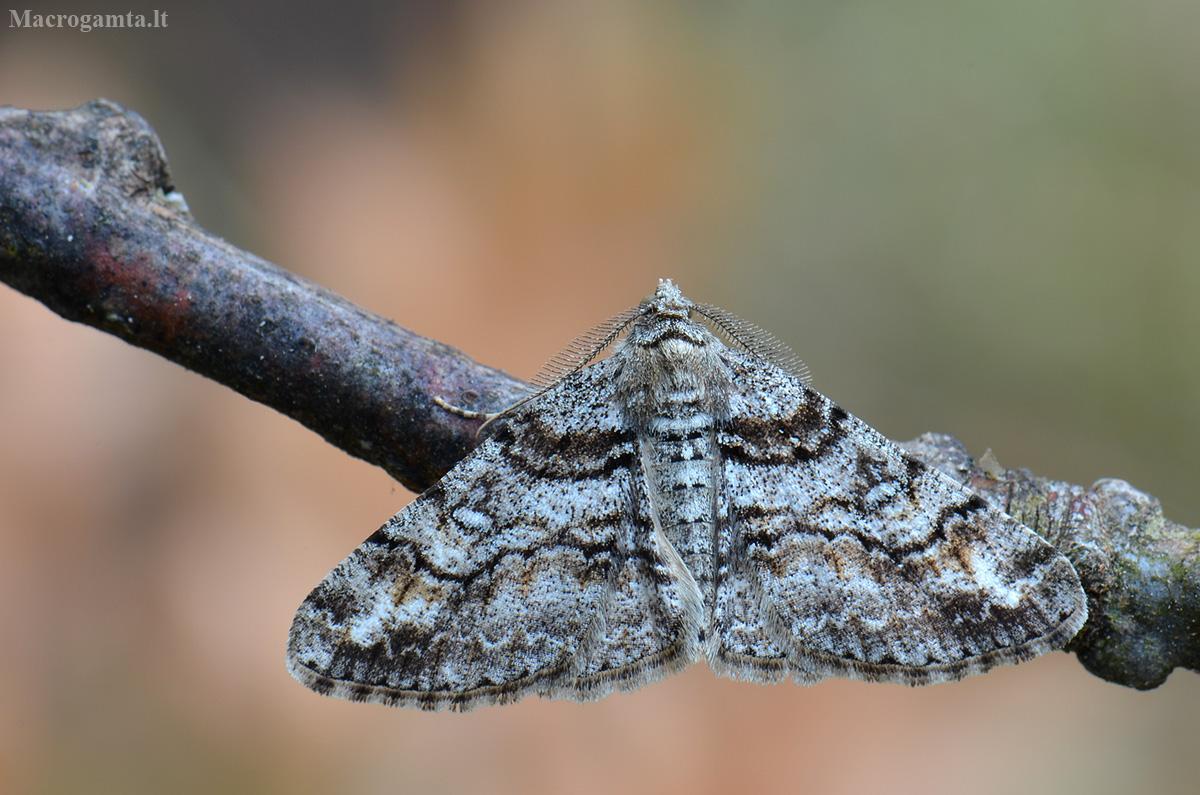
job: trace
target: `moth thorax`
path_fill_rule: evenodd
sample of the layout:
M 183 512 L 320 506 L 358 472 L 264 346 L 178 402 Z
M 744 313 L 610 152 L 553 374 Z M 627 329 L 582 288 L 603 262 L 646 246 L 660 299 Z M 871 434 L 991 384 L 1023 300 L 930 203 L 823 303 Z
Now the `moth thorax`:
M 719 420 L 727 416 L 728 398 L 732 385 L 730 372 L 713 345 L 698 345 L 686 340 L 669 338 L 647 347 L 632 345 L 626 347 L 624 365 L 618 374 L 617 392 L 627 421 L 644 430 L 654 417 L 672 414 L 682 408 L 707 413 Z

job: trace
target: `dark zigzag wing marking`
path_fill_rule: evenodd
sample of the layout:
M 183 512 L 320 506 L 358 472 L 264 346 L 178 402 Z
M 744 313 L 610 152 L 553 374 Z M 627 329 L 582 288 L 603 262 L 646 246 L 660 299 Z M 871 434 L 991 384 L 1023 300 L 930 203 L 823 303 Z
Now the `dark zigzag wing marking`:
M 536 482 L 505 463 L 494 440 L 488 440 L 452 472 L 432 494 L 422 495 L 340 564 L 311 594 L 298 611 L 291 634 L 288 662 L 302 683 L 343 697 L 433 708 L 465 708 L 481 702 L 512 700 L 568 674 L 603 600 L 621 525 L 612 523 L 573 526 L 544 517 L 526 523 L 497 517 L 480 482 L 497 476 L 521 493 Z M 620 489 L 613 477 L 589 483 L 583 491 L 603 516 L 619 516 Z
M 1040 538 L 951 479 L 909 457 L 881 435 L 776 367 L 732 350 L 726 357 L 735 374 L 729 421 L 718 437 L 723 459 L 729 558 L 720 562 L 728 578 L 718 586 L 718 602 L 726 601 L 715 665 L 722 672 L 755 678 L 777 678 L 785 655 L 792 674 L 805 682 L 832 675 L 922 683 L 951 679 L 1062 646 L 1086 620 L 1086 602 L 1071 564 Z
M 441 709 L 514 700 L 531 692 L 594 698 L 615 687 L 632 687 L 695 657 L 676 577 L 654 540 L 644 508 L 645 484 L 627 456 L 625 431 L 604 395 L 604 371 L 598 366 L 572 376 L 520 411 L 445 477 L 365 541 L 310 594 L 297 613 L 289 640 L 289 668 L 300 681 L 317 691 L 351 699 Z M 557 458 L 568 451 L 585 464 L 584 469 L 564 468 Z

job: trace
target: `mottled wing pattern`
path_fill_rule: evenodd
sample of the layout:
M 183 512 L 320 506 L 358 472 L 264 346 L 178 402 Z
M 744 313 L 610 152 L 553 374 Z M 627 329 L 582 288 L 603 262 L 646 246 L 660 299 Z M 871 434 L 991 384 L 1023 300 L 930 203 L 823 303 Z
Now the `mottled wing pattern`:
M 687 590 L 648 517 L 645 483 L 635 462 L 636 441 L 617 415 L 606 362 L 575 374 L 499 424 L 494 434 L 443 478 L 362 544 L 311 593 L 298 610 L 289 639 L 288 666 L 298 680 L 319 692 L 352 699 L 439 709 L 509 701 L 530 692 L 597 698 L 615 687 L 633 687 L 692 661 L 697 656 L 697 626 L 686 605 Z
M 726 359 L 735 372 L 729 419 L 717 438 L 723 459 L 725 531 L 718 553 L 719 581 L 710 659 L 717 671 L 741 677 L 772 680 L 790 674 L 802 682 L 837 676 L 920 684 L 958 678 L 1006 662 L 1017 662 L 1066 643 L 1086 620 L 1086 604 L 1076 573 L 1066 558 L 1023 526 L 948 477 L 910 457 L 877 432 L 773 364 L 730 350 Z

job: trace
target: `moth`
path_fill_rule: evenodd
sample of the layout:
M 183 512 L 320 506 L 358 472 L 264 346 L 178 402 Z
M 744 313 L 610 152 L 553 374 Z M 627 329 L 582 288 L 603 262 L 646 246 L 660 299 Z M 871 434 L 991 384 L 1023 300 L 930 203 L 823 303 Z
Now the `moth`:
M 691 302 L 667 279 L 649 298 L 585 335 L 550 364 L 530 396 L 489 420 L 479 447 L 342 561 L 298 608 L 286 657 L 294 678 L 321 694 L 391 705 L 460 710 L 534 694 L 584 700 L 651 682 L 703 658 L 717 674 L 760 682 L 813 682 L 832 676 L 920 685 L 951 680 L 1062 647 L 1087 620 L 1087 603 L 1072 563 L 1037 535 L 954 480 L 917 460 L 809 386 L 803 366 L 783 343 L 721 309 Z

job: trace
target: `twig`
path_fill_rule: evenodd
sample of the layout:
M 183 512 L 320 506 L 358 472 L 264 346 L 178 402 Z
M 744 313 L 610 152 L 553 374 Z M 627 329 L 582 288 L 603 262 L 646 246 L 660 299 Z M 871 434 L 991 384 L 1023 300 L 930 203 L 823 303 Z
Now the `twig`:
M 381 467 L 406 486 L 417 491 L 431 484 L 472 448 L 478 424 L 435 407 L 434 396 L 468 408 L 503 408 L 528 390 L 519 380 L 477 363 L 449 346 L 418 336 L 272 264 L 236 248 L 196 226 L 171 182 L 163 149 L 153 131 L 138 115 L 101 99 L 71 111 L 42 113 L 0 108 L 0 279 L 42 302 L 63 317 L 95 327 L 161 355 L 293 417 L 341 449 Z
M 172 185 L 162 146 L 141 117 L 102 99 L 71 111 L 42 113 L 0 107 L 0 278 L 68 319 L 94 326 L 225 384 L 300 421 L 346 452 L 378 465 L 412 490 L 427 488 L 472 448 L 480 421 L 437 407 L 437 398 L 467 409 L 496 410 L 525 395 L 530 387 L 443 344 L 423 338 L 217 238 L 195 225 Z M 1089 489 L 1003 468 L 987 455 L 977 463 L 949 436 L 926 435 L 906 445 L 911 452 L 952 474 L 1056 544 L 1075 563 L 1088 594 L 1091 618 L 1069 648 L 1092 673 L 1114 682 L 1142 689 L 1160 685 L 1176 666 L 1200 671 L 1200 532 L 1165 520 L 1157 501 L 1121 481 L 1103 480 Z

